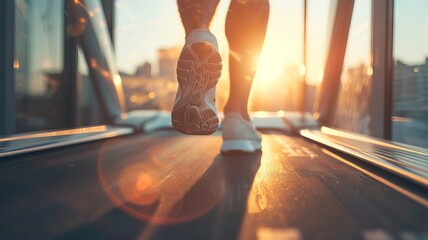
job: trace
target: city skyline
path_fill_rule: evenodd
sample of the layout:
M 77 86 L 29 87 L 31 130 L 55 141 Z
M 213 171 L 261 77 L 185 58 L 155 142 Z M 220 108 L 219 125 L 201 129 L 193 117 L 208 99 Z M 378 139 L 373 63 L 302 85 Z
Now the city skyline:
M 116 21 L 115 48 L 116 62 L 121 72 L 132 72 L 137 65 L 147 60 L 151 62 L 155 59 L 157 49 L 162 47 L 181 46 L 184 38 L 184 34 L 179 17 L 175 0 L 144 1 L 126 0 L 116 0 Z M 257 74 L 255 84 L 261 84 L 267 79 L 273 80 L 277 76 L 281 74 L 282 67 L 287 64 L 301 64 L 301 43 L 302 1 L 292 0 L 271 0 L 271 16 L 264 50 L 260 60 L 261 64 Z M 35 0 L 17 0 L 16 10 L 28 11 L 28 19 L 29 36 L 32 40 L 32 45 L 28 50 L 28 62 L 29 70 L 33 76 L 41 72 L 62 69 L 62 51 L 50 51 L 62 47 L 61 36 L 62 32 L 61 3 L 55 1 L 51 4 L 32 4 Z M 428 27 L 428 20 L 424 9 L 428 9 L 428 1 L 414 0 L 414 4 L 408 4 L 403 0 L 395 0 L 394 42 L 393 51 L 394 59 L 399 59 L 409 64 L 416 64 L 423 62 L 428 53 L 428 31 L 417 31 Z M 328 39 L 324 39 L 327 29 L 331 0 L 308 0 L 308 59 L 307 73 L 308 83 L 318 84 L 322 76 L 325 55 Z M 361 62 L 370 63 L 370 0 L 360 0 L 355 2 L 355 6 L 348 43 L 349 49 L 358 49 L 358 51 L 347 51 L 345 62 L 345 67 L 354 66 Z M 221 1 L 212 25 L 213 32 L 219 37 L 221 51 L 226 52 L 227 46 L 223 28 L 229 0 Z M 31 87 L 27 90 L 38 94 L 44 91 L 40 84 L 31 81 Z M 279 42 L 284 42 L 280 49 L 275 49 Z M 16 65 L 25 60 L 17 58 Z M 279 57 L 270 62 L 271 56 Z M 24 8 L 25 4 L 30 4 L 30 8 Z M 416 29 L 410 26 L 421 26 Z M 24 63 L 19 64 L 25 68 Z
M 184 39 L 184 33 L 175 0 L 146 1 L 124 0 L 117 0 L 116 24 L 118 28 L 116 32 L 116 56 L 119 69 L 125 72 L 130 72 L 131 68 L 146 60 L 153 62 L 156 56 L 156 49 L 175 46 L 182 46 Z M 255 84 L 269 78 L 271 82 L 275 77 L 281 74 L 282 66 L 286 64 L 302 64 L 302 57 L 303 1 L 289 0 L 271 0 L 271 14 L 265 43 L 256 77 Z M 420 24 L 420 19 L 426 19 L 424 9 L 428 9 L 428 1 L 414 0 L 415 4 L 407 4 L 402 0 L 396 0 L 395 19 L 400 20 L 394 22 L 394 57 L 413 64 L 423 61 L 428 52 L 428 31 L 414 31 L 409 34 L 401 34 L 409 31 L 409 26 Z M 308 35 L 307 78 L 309 83 L 318 84 L 321 78 L 328 41 L 329 24 L 331 23 L 331 0 L 308 0 Z M 371 0 L 360 0 L 355 2 L 348 45 L 349 49 L 346 54 L 345 67 L 357 66 L 360 62 L 370 63 Z M 227 43 L 224 32 L 224 22 L 230 0 L 224 0 L 220 3 L 212 24 L 211 29 L 218 38 L 221 51 L 227 52 Z

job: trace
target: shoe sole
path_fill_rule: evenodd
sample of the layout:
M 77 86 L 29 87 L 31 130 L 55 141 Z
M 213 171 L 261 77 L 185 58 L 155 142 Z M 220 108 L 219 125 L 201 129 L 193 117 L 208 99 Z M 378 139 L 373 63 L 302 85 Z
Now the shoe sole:
M 172 125 L 178 131 L 185 134 L 198 135 L 208 135 L 213 133 L 217 130 L 219 121 L 215 109 L 207 108 L 203 103 L 207 91 L 215 87 L 221 74 L 222 67 L 220 54 L 208 43 L 198 42 L 184 48 L 179 58 L 177 68 L 177 76 L 178 82 L 182 90 L 182 94 L 174 105 L 172 113 Z
M 222 144 L 221 149 L 221 153 L 226 153 L 224 154 L 231 153 L 253 153 L 257 151 L 261 150 L 262 147 L 261 142 L 254 140 L 224 140 Z

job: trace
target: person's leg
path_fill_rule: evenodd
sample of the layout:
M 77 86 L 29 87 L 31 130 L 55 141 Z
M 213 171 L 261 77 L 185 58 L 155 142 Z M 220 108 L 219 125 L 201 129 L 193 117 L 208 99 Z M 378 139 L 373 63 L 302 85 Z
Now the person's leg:
M 177 69 L 177 79 L 179 84 L 172 112 L 172 124 L 177 131 L 187 134 L 211 134 L 217 130 L 219 120 L 217 116 L 215 102 L 215 88 L 221 73 L 222 65 L 216 38 L 209 30 L 209 26 L 218 4 L 219 0 L 177 0 L 179 10 L 186 33 L 185 44 L 178 60 Z
M 269 14 L 269 0 L 232 0 L 230 5 L 226 23 L 226 34 L 229 44 L 230 51 L 229 56 L 230 86 L 230 94 L 229 99 L 224 109 L 225 117 L 222 122 L 222 132 L 223 142 L 221 148 L 221 153 L 237 152 L 254 152 L 262 149 L 261 138 L 254 125 L 250 120 L 248 112 L 248 99 L 257 65 L 257 60 L 261 50 L 264 41 Z
M 178 9 L 181 17 L 184 28 L 185 28 L 186 36 L 193 30 L 198 28 L 209 29 L 209 26 L 214 15 L 219 2 L 219 0 L 177 0 Z
M 229 99 L 224 109 L 225 113 L 239 112 L 245 119 L 250 120 L 248 112 L 248 99 L 256 69 L 257 59 L 260 53 L 264 41 L 269 15 L 269 0 L 232 0 L 229 9 L 226 22 L 226 34 L 229 44 L 230 51 L 229 56 L 230 86 L 230 94 Z

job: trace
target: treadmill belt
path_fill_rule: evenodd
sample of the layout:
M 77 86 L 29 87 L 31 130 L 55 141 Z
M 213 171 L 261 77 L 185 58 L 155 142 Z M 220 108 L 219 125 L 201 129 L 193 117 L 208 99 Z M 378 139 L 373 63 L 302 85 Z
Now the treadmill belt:
M 221 138 L 219 133 L 208 136 L 187 136 L 167 130 L 147 134 L 128 136 L 3 159 L 0 164 L 0 239 L 382 239 L 428 239 L 428 195 L 426 190 L 418 185 L 358 160 L 319 146 L 298 136 L 289 136 L 273 131 L 263 133 L 263 151 L 258 153 L 223 155 L 219 153 Z

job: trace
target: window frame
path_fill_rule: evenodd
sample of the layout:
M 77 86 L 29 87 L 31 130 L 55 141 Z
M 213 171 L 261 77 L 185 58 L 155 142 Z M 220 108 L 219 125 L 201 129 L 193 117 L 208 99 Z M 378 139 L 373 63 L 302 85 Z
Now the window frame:
M 14 69 L 13 65 L 14 61 L 14 19 L 15 15 L 14 10 L 15 7 L 14 0 L 2 0 L 0 3 L 0 36 L 2 36 L 0 39 L 0 109 L 0 135 L 14 134 L 15 130 L 15 98 Z
M 392 86 L 393 58 L 392 53 L 393 49 L 393 0 L 371 0 L 372 4 L 371 14 L 372 18 L 371 33 L 371 63 L 373 70 L 371 85 L 372 92 L 376 92 L 376 94 L 371 94 L 369 110 L 370 117 L 369 130 L 371 136 L 390 140 L 392 135 Z M 340 87 L 340 83 L 341 75 L 353 11 L 354 0 L 339 0 L 335 18 L 333 25 L 333 30 L 326 62 L 325 72 L 315 107 L 315 117 L 322 125 L 331 126 L 333 113 L 337 104 Z
M 371 48 L 373 73 L 372 78 L 372 91 L 377 94 L 371 94 L 370 113 L 371 119 L 369 127 L 371 136 L 390 140 L 392 135 L 392 108 L 393 104 L 392 93 L 393 79 L 392 75 L 393 71 L 393 57 L 392 53 L 393 49 L 393 0 L 372 0 L 372 46 Z
M 15 94 L 15 76 L 14 72 L 15 44 L 15 0 L 2 0 L 0 3 L 0 36 L 5 36 L 0 39 L 0 130 L 0 136 L 5 135 L 11 135 L 17 133 L 16 129 Z M 62 128 L 74 128 L 80 126 L 79 100 L 80 98 L 78 68 L 78 37 L 69 36 L 68 31 L 68 27 L 72 19 L 67 13 L 71 4 L 75 4 L 73 0 L 64 0 L 63 29 L 62 37 L 63 39 L 63 70 L 59 88 L 59 94 L 60 118 Z M 106 15 L 106 19 L 111 37 L 113 29 L 114 0 L 101 0 Z

